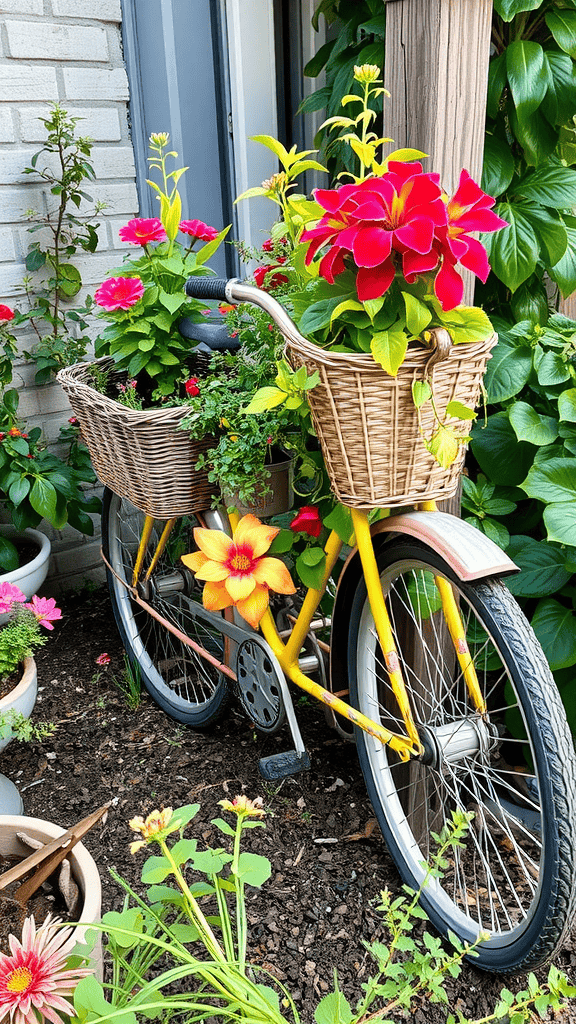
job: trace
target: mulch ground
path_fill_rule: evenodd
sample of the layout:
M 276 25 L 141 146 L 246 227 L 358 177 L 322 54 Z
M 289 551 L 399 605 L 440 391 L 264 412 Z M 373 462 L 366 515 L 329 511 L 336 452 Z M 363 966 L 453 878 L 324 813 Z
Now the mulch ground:
M 177 806 L 198 801 L 202 807 L 191 828 L 200 841 L 219 846 L 222 836 L 209 822 L 221 813 L 217 801 L 241 793 L 262 797 L 267 811 L 266 828 L 249 832 L 247 846 L 269 857 L 273 875 L 260 891 L 254 890 L 249 902 L 249 959 L 264 966 L 289 987 L 304 1021 L 310 1021 L 319 998 L 330 989 L 335 966 L 342 989 L 353 1002 L 372 967 L 364 942 L 385 937 L 375 903 L 382 888 L 400 891 L 400 881 L 375 824 L 354 749 L 328 727 L 321 707 L 307 701 L 297 709 L 312 768 L 308 773 L 275 784 L 265 783 L 258 772 L 258 758 L 282 748 L 286 737 L 259 737 L 234 704 L 224 720 L 207 733 L 192 732 L 166 717 L 145 693 L 137 710 L 130 710 L 114 680 L 122 674 L 124 656 L 105 589 L 71 595 L 63 604 L 64 619 L 38 657 L 40 696 L 33 718 L 56 723 L 55 735 L 41 744 L 11 744 L 0 758 L 0 769 L 17 784 L 23 796 L 26 815 L 49 819 L 66 828 L 111 799 L 109 818 L 84 840 L 102 872 L 104 910 L 120 909 L 124 895 L 107 872 L 111 867 L 142 891 L 140 876 L 142 856 L 130 856 L 128 819 L 163 805 Z M 459 979 L 450 983 L 450 1009 L 477 1019 L 490 1013 L 502 986 L 511 980 L 481 973 L 465 964 Z M 422 1003 L 410 1018 L 418 1024 L 435 1024 L 446 1019 L 445 1008 Z M 576 943 L 570 940 L 555 963 L 573 977 L 576 973 Z M 112 661 L 105 670 L 97 667 L 96 658 L 105 651 Z M 561 1015 L 563 1021 L 576 1022 L 576 1004 Z

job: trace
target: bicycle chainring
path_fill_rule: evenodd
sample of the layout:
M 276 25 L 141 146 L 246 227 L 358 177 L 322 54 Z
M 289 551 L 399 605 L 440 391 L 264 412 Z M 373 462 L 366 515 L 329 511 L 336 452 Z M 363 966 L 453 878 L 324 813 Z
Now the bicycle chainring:
M 258 731 L 267 734 L 273 734 L 281 728 L 285 718 L 285 710 L 280 683 L 279 670 L 270 658 L 268 648 L 256 637 L 245 640 L 238 646 L 236 667 L 237 683 L 237 695 L 247 715 Z

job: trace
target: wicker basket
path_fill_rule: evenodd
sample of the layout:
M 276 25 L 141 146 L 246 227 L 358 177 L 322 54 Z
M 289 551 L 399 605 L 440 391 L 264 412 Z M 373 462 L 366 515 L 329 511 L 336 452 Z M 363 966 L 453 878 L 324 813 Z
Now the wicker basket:
M 95 365 L 104 371 L 111 370 L 109 380 L 112 385 L 126 382 L 126 373 L 113 370 L 114 361 L 106 357 L 92 364 L 80 363 L 61 370 L 57 378 L 67 395 L 75 415 L 80 423 L 82 439 L 88 447 L 94 468 L 101 482 L 117 494 L 131 501 L 136 508 L 159 519 L 165 519 L 210 508 L 213 488 L 205 472 L 194 469 L 197 457 L 211 445 L 211 438 L 194 441 L 177 426 L 188 411 L 185 407 L 145 410 L 132 410 L 100 393 L 92 386 L 89 365 Z
M 397 507 L 425 500 L 448 498 L 456 492 L 465 452 L 463 445 L 455 462 L 447 469 L 442 468 L 426 450 L 419 433 L 417 413 L 412 400 L 412 382 L 428 375 L 433 387 L 437 407 L 442 413 L 450 401 L 457 400 L 474 409 L 478 403 L 483 375 L 490 352 L 497 340 L 496 334 L 487 341 L 452 345 L 446 331 L 436 331 L 436 348 L 412 344 L 396 378 L 390 376 L 368 355 L 329 352 L 294 334 L 287 338 L 287 355 L 294 367 L 305 366 L 309 374 L 318 371 L 321 382 L 308 393 L 313 423 L 320 442 L 332 489 L 341 503 L 355 508 Z M 422 410 L 422 423 L 426 436 L 430 436 L 435 426 L 429 402 Z M 451 419 L 455 432 L 464 437 L 468 435 L 470 423 Z

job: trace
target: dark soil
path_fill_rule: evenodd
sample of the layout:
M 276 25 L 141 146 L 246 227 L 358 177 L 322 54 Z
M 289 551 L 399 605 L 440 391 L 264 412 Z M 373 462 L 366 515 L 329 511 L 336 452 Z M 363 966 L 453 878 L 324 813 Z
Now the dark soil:
M 40 744 L 11 744 L 0 758 L 0 769 L 15 781 L 23 795 L 26 815 L 47 818 L 66 828 L 111 799 L 109 818 L 84 839 L 102 874 L 104 910 L 119 909 L 124 895 L 107 874 L 111 866 L 138 888 L 143 855 L 130 856 L 128 819 L 157 807 L 199 802 L 202 808 L 191 828 L 201 842 L 219 846 L 222 836 L 209 822 L 221 813 L 217 801 L 240 793 L 262 797 L 267 810 L 266 827 L 248 833 L 247 845 L 272 860 L 272 878 L 249 900 L 250 958 L 287 984 L 305 1021 L 311 1021 L 314 1005 L 330 989 L 335 966 L 342 989 L 353 1002 L 373 965 L 362 942 L 384 937 L 374 902 L 384 886 L 400 892 L 399 876 L 385 849 L 368 801 L 354 748 L 328 727 L 321 706 L 307 700 L 296 709 L 312 763 L 311 771 L 273 785 L 263 781 L 258 771 L 258 757 L 280 750 L 287 737 L 259 737 L 234 704 L 224 720 L 207 733 L 192 732 L 166 717 L 146 694 L 137 710 L 130 710 L 113 679 L 122 675 L 123 654 L 106 591 L 76 594 L 63 603 L 64 618 L 37 657 L 40 693 L 34 719 L 52 721 L 58 725 L 53 737 Z M 465 965 L 459 979 L 450 983 L 450 1008 L 475 1018 L 490 1014 L 502 985 L 516 984 Z M 418 1024 L 435 1024 L 446 1019 L 446 1010 L 423 1001 L 410 1018 Z M 576 945 L 570 940 L 555 963 L 572 977 L 576 960 Z M 102 652 L 110 654 L 111 664 L 102 670 L 95 661 Z M 561 1015 L 564 1021 L 576 1022 L 576 1005 Z

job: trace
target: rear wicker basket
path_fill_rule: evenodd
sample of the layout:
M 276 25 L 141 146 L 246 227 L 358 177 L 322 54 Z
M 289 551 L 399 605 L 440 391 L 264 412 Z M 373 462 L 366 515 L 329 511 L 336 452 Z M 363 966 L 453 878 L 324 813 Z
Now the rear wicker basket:
M 463 445 L 455 462 L 447 469 L 442 468 L 427 451 L 419 434 L 417 413 L 412 399 L 412 381 L 430 377 L 438 409 L 442 414 L 450 401 L 457 400 L 472 408 L 478 404 L 484 370 L 497 339 L 495 335 L 487 341 L 446 346 L 442 354 L 422 345 L 412 344 L 396 378 L 390 376 L 369 355 L 330 352 L 294 334 L 286 337 L 288 357 L 294 367 L 305 366 L 309 374 L 318 371 L 321 382 L 307 393 L 313 422 L 321 447 L 333 491 L 342 504 L 356 508 L 397 507 L 425 500 L 448 498 L 456 492 L 465 453 Z M 422 410 L 422 424 L 426 437 L 430 436 L 435 426 L 429 402 Z M 451 419 L 450 423 L 460 437 L 468 436 L 470 423 Z
M 101 482 L 121 497 L 127 498 L 140 510 L 161 520 L 210 508 L 213 486 L 208 481 L 206 473 L 194 469 L 199 454 L 210 446 L 211 438 L 193 442 L 178 426 L 188 410 L 183 407 L 143 410 L 133 410 L 98 392 L 92 384 L 89 366 L 94 365 L 109 373 L 111 386 L 125 382 L 127 374 L 114 370 L 114 360 L 104 357 L 93 364 L 79 363 L 61 370 L 57 378 L 67 395 L 75 415 L 80 423 L 82 438 L 88 447 L 94 468 Z

